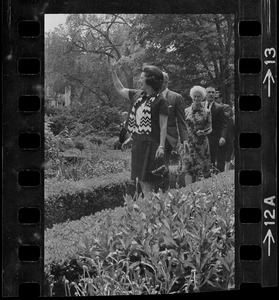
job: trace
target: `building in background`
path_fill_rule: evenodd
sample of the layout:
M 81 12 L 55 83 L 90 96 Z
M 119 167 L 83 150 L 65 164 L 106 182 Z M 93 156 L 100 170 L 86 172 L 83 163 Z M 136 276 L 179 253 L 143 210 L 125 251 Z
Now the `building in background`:
M 71 104 L 71 94 L 72 96 L 71 90 L 71 86 L 69 85 L 65 85 L 62 91 L 54 93 L 48 85 L 46 88 L 45 101 L 47 106 L 50 107 L 56 107 L 70 106 Z

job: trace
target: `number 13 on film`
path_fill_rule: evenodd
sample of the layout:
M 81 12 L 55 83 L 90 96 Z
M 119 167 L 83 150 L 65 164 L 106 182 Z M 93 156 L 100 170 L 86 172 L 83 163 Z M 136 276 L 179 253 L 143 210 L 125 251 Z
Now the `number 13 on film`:
M 275 59 L 276 57 L 276 49 L 274 48 L 266 48 L 264 51 L 264 61 L 265 65 L 269 65 L 268 66 L 276 63 Z M 267 71 L 263 80 L 263 84 L 267 84 L 268 94 L 268 98 L 272 97 L 271 96 L 271 85 L 276 83 L 271 70 L 270 67 L 269 67 Z

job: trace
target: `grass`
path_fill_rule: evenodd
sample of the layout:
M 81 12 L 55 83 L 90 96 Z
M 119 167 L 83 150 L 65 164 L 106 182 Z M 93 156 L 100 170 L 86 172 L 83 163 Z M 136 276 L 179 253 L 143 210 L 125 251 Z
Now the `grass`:
M 61 154 L 57 159 L 47 162 L 45 167 L 46 171 L 46 182 L 51 181 L 51 179 L 60 181 L 64 179 L 78 181 L 87 178 L 97 178 L 108 174 L 117 173 L 125 171 L 130 171 L 130 151 L 112 150 L 102 145 L 100 146 L 94 145 L 89 149 L 85 149 L 81 151 L 78 149 L 69 149 Z

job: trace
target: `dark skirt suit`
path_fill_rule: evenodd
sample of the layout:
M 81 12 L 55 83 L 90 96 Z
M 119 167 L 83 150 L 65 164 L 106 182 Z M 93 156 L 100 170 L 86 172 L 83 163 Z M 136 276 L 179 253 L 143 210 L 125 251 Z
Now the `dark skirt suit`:
M 155 161 L 155 155 L 160 143 L 160 132 L 159 115 L 161 114 L 168 115 L 168 103 L 160 92 L 147 97 L 144 91 L 139 98 L 135 102 L 132 112 L 129 117 L 128 129 L 130 133 L 132 133 L 133 142 L 132 147 L 131 172 L 131 179 L 133 180 L 146 181 L 156 186 L 163 178 L 152 175 L 151 171 L 165 164 L 165 158 L 157 159 Z M 137 90 L 130 90 L 129 92 L 130 100 L 136 94 Z M 145 114 L 147 105 L 150 107 L 149 113 Z

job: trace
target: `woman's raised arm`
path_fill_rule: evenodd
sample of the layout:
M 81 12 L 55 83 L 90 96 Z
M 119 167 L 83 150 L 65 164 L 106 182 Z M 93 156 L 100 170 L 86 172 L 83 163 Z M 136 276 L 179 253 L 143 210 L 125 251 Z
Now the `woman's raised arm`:
M 112 66 L 111 70 L 112 72 L 112 77 L 114 85 L 118 93 L 123 97 L 128 100 L 130 100 L 129 95 L 129 89 L 125 88 L 119 79 L 115 69 L 115 66 Z

